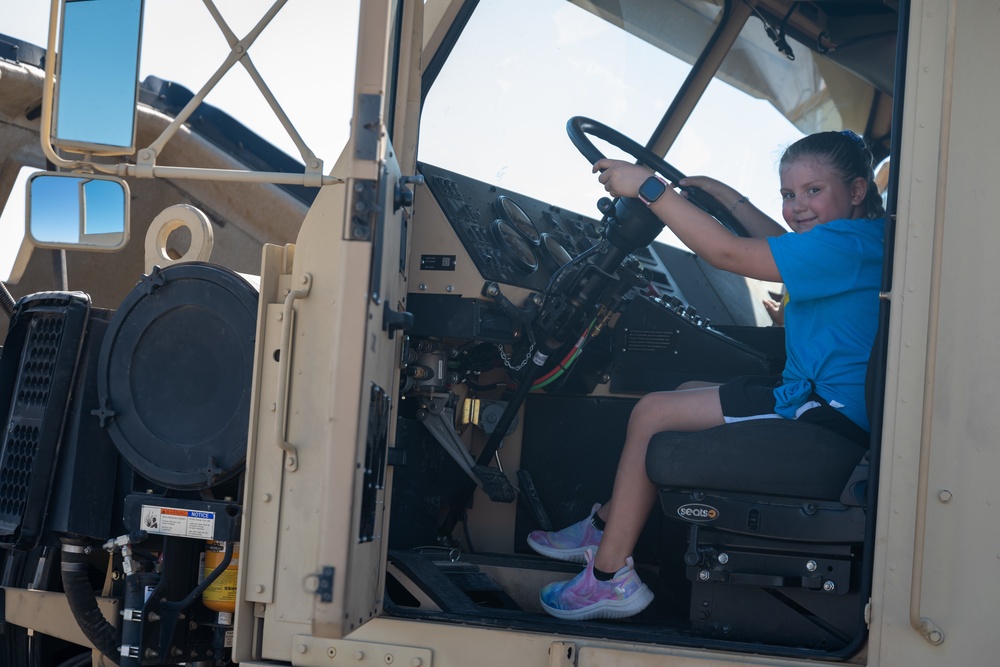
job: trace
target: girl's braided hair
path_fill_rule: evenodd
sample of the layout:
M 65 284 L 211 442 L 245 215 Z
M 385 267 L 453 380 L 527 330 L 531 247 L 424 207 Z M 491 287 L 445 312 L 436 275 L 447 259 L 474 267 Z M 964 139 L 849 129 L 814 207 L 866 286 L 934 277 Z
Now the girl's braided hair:
M 864 203 L 866 217 L 874 219 L 884 216 L 885 210 L 878 188 L 874 181 L 874 157 L 862 137 L 848 129 L 841 132 L 830 131 L 811 134 L 793 143 L 786 149 L 779 162 L 779 168 L 803 158 L 813 158 L 821 160 L 838 173 L 846 184 L 859 177 L 865 179 L 867 186 L 867 194 Z

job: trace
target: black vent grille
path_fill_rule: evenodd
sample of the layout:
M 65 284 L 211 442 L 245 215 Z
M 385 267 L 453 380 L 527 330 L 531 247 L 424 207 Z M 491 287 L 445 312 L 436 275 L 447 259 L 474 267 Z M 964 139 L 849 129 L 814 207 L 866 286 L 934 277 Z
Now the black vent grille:
M 16 400 L 26 406 L 43 408 L 47 403 L 51 387 L 52 372 L 55 366 L 65 318 L 60 315 L 48 313 L 33 318 L 30 332 L 23 355 L 21 372 L 19 374 L 20 385 Z
M 10 528 L 16 527 L 16 523 L 8 519 L 22 517 L 27 498 L 30 476 L 38 446 L 39 428 L 19 425 L 13 428 L 7 440 L 4 459 L 0 475 L 0 515 L 3 519 L 0 523 L 7 533 Z
M 21 299 L 14 315 L 0 359 L 0 413 L 6 417 L 0 452 L 0 544 L 20 549 L 33 547 L 42 528 L 58 452 L 58 446 L 89 310 L 89 298 L 79 293 L 44 293 Z
M 6 532 L 20 523 L 28 496 L 31 476 L 39 446 L 41 423 L 51 392 L 53 375 L 63 327 L 63 315 L 47 313 L 32 318 L 23 349 L 13 404 L 11 408 L 2 460 L 0 460 L 0 527 Z

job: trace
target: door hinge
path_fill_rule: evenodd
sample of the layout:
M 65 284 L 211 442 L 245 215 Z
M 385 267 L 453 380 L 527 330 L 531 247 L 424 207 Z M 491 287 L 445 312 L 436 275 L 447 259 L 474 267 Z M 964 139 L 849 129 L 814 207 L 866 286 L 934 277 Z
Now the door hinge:
M 316 583 L 313 593 L 319 597 L 321 602 L 326 603 L 331 603 L 333 599 L 334 576 L 335 568 L 331 566 L 324 566 L 321 572 L 314 575 Z

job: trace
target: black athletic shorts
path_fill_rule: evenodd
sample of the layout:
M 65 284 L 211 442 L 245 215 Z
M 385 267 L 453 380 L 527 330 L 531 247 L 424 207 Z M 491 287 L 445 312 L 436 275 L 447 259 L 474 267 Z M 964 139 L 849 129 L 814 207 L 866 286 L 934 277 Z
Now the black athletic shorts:
M 741 376 L 719 386 L 719 395 L 723 414 L 727 423 L 758 419 L 783 418 L 775 412 L 775 403 L 774 390 L 781 382 L 781 376 Z M 827 404 L 825 400 L 813 392 L 805 409 L 797 419 L 804 422 L 813 423 L 833 431 L 861 444 L 867 445 L 870 437 L 866 431 L 841 412 Z

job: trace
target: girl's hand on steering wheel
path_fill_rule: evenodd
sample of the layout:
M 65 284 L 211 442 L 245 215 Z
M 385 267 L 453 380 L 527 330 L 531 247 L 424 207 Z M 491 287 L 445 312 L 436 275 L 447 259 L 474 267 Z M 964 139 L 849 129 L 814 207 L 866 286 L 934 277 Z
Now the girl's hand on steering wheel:
M 639 188 L 646 179 L 653 175 L 653 171 L 648 167 L 619 160 L 605 158 L 600 160 L 593 165 L 593 173 L 602 172 L 598 180 L 605 186 L 605 190 L 614 197 L 637 198 Z
M 706 176 L 689 176 L 679 180 L 676 185 L 683 188 L 693 187 L 702 190 L 728 208 L 734 201 L 738 200 L 741 196 L 739 192 L 730 186 L 716 179 Z M 687 196 L 687 192 L 682 192 L 683 196 Z

